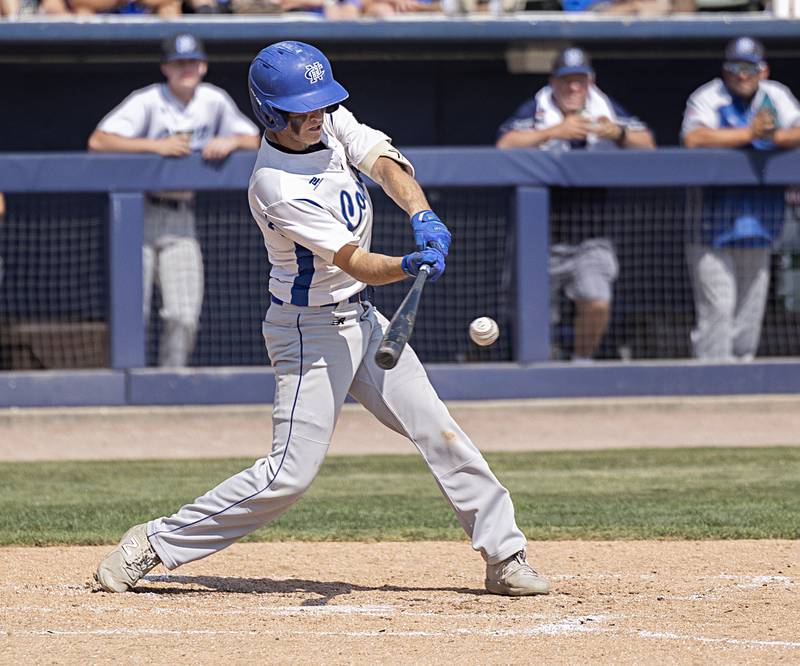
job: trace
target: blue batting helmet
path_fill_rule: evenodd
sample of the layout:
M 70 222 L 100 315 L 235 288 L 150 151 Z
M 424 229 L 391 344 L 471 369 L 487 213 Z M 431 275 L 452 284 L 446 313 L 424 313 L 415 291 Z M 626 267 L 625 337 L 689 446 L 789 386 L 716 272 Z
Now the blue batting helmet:
M 304 113 L 339 104 L 349 96 L 346 90 L 334 79 L 329 61 L 321 51 L 310 45 L 295 41 L 283 41 L 264 48 L 254 59 L 249 69 L 248 84 L 253 110 L 258 120 L 269 130 L 280 131 L 286 127 L 286 118 L 282 112 Z

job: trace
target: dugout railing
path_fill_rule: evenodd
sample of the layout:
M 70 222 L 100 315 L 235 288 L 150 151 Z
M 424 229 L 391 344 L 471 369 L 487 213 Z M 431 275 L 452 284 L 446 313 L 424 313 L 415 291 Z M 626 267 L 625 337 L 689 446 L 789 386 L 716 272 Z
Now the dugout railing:
M 446 279 L 426 293 L 414 344 L 446 398 L 498 398 L 539 396 L 796 392 L 800 387 L 798 320 L 783 281 L 781 248 L 777 248 L 761 355 L 753 364 L 702 364 L 687 358 L 692 306 L 682 253 L 692 191 L 732 188 L 750 198 L 769 191 L 782 192 L 800 180 L 800 152 L 766 153 L 665 149 L 654 152 L 545 153 L 538 151 L 500 151 L 490 148 L 408 149 L 408 154 L 435 207 L 454 229 L 456 240 Z M 244 192 L 254 158 L 252 153 L 235 154 L 224 165 L 208 165 L 197 156 L 178 161 L 143 155 L 73 154 L 0 154 L 0 191 L 6 192 L 10 209 L 0 233 L 0 256 L 5 255 L 5 275 L 0 290 L 0 406 L 25 405 L 258 402 L 271 400 L 272 377 L 258 331 L 266 305 L 266 256 L 257 227 L 249 220 Z M 192 368 L 173 372 L 152 367 L 158 328 L 155 314 L 147 329 L 142 320 L 141 253 L 145 191 L 188 188 L 199 192 L 204 217 L 199 229 L 207 267 L 204 319 Z M 548 248 L 554 228 L 561 225 L 583 234 L 598 232 L 614 237 L 621 264 L 611 323 L 598 356 L 605 361 L 586 368 L 559 362 L 569 344 L 569 302 L 551 301 L 547 275 Z M 402 213 L 375 190 L 377 249 L 396 254 L 410 250 L 411 237 Z M 496 346 L 481 351 L 469 343 L 465 325 L 477 315 L 495 316 L 504 332 Z M 389 313 L 403 295 L 404 284 L 380 290 L 374 300 Z

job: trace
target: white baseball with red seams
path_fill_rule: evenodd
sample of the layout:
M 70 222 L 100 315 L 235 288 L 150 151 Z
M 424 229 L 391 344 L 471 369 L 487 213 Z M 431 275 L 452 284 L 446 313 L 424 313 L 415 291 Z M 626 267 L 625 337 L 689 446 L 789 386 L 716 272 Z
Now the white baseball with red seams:
M 480 346 L 488 346 L 494 343 L 499 336 L 499 327 L 495 320 L 489 317 L 479 317 L 472 321 L 469 327 L 469 333 L 470 337 L 474 343 Z

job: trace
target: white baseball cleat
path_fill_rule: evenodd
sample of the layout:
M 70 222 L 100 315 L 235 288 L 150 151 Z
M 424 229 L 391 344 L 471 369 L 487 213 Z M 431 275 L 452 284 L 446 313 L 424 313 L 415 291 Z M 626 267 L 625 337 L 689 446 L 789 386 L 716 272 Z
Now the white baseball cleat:
M 487 564 L 487 570 L 485 584 L 487 590 L 492 593 L 502 595 L 513 596 L 541 595 L 550 593 L 550 582 L 536 572 L 526 561 L 525 551 L 521 550 L 505 560 L 496 564 Z
M 138 581 L 159 563 L 160 559 L 153 549 L 147 537 L 145 523 L 133 527 L 126 532 L 117 546 L 101 560 L 94 575 L 95 580 L 101 585 L 104 590 L 111 592 L 125 592 L 133 588 Z

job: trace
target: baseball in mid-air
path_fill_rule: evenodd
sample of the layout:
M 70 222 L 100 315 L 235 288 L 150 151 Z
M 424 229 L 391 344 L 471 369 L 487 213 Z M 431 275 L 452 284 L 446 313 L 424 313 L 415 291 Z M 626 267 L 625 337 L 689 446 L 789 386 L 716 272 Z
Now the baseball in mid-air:
M 497 339 L 499 335 L 499 327 L 495 320 L 489 317 L 480 317 L 475 319 L 470 323 L 469 330 L 470 337 L 474 343 L 480 346 L 487 346 L 493 344 Z

